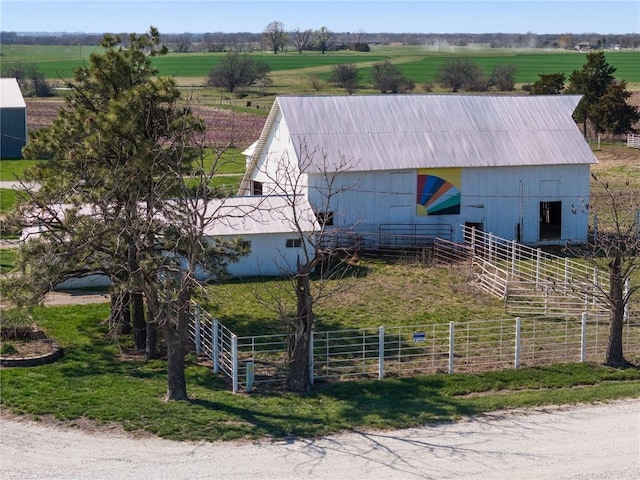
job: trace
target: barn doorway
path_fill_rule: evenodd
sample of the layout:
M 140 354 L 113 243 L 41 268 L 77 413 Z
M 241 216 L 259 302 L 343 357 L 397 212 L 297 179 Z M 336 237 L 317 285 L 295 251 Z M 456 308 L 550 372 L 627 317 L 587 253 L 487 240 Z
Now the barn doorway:
M 484 224 L 477 222 L 465 222 L 464 235 L 464 243 L 472 243 L 473 239 L 472 238 L 472 232 L 475 228 L 476 234 L 479 232 L 484 232 Z
M 554 240 L 561 239 L 562 213 L 562 202 L 558 201 L 554 201 L 552 202 L 540 202 L 540 222 L 539 229 L 540 235 L 540 240 Z

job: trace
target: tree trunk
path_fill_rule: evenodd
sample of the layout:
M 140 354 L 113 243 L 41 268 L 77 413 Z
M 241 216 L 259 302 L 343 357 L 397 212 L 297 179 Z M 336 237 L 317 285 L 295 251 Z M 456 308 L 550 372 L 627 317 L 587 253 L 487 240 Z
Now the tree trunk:
M 112 333 L 117 334 L 127 334 L 131 332 L 131 326 L 129 317 L 130 315 L 130 311 L 128 307 L 128 299 L 127 292 L 119 291 L 111 293 L 111 297 L 110 304 L 111 302 L 109 322 Z
M 148 317 L 149 321 L 146 326 L 145 358 L 149 360 L 158 358 L 157 343 L 157 325 L 154 320 L 154 316 L 152 312 L 148 311 Z
M 132 317 L 134 346 L 136 350 L 141 351 L 145 349 L 146 345 L 146 330 L 144 306 L 144 299 L 143 295 L 139 293 L 135 293 L 132 297 L 133 313 Z
M 126 334 L 130 334 L 132 330 L 131 325 L 131 310 L 130 306 L 131 298 L 130 292 L 126 291 L 121 293 L 121 333 Z
M 185 353 L 186 355 L 185 340 L 186 328 L 188 316 L 179 311 L 175 314 L 171 313 L 169 308 L 166 312 L 167 317 L 162 322 L 162 329 L 167 347 L 167 400 L 187 400 L 187 394 L 185 372 Z M 174 314 L 176 318 L 171 318 Z
M 296 330 L 292 347 L 289 349 L 288 368 L 286 382 L 286 386 L 287 390 L 295 392 L 305 392 L 311 390 L 311 384 L 309 372 L 309 356 L 310 340 L 313 324 L 313 299 L 310 290 L 310 286 L 309 273 L 305 271 L 301 272 L 299 267 L 299 272 L 296 279 L 297 285 L 297 319 Z
M 605 364 L 614 367 L 624 367 L 627 363 L 623 354 L 623 337 L 624 315 L 624 279 L 621 273 L 622 260 L 620 256 L 616 256 L 609 264 L 610 282 L 610 298 L 612 303 L 610 308 L 609 321 L 609 336 L 607 348 Z

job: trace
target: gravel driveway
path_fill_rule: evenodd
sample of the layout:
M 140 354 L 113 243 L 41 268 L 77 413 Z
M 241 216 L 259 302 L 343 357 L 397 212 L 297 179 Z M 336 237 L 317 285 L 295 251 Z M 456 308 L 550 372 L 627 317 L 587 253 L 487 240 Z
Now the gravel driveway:
M 357 432 L 311 440 L 212 443 L 174 442 L 151 437 L 137 438 L 123 435 L 47 426 L 14 419 L 2 419 L 0 433 L 0 478 L 5 479 L 237 479 L 302 479 L 306 478 L 339 480 L 408 479 L 471 479 L 636 480 L 640 478 L 640 398 L 590 406 L 566 407 L 494 413 L 455 423 L 396 431 Z

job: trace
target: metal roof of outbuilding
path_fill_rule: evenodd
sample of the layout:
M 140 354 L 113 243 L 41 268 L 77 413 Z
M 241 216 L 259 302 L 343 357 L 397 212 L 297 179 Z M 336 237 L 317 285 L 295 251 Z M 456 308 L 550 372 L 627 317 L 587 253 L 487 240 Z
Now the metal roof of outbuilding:
M 575 95 L 522 96 L 506 95 L 434 95 L 305 96 L 277 97 L 276 104 L 289 131 L 300 163 L 304 163 L 302 145 L 321 151 L 324 163 L 314 167 L 330 170 L 346 160 L 354 166 L 350 170 L 391 170 L 420 168 L 511 166 L 574 164 L 590 164 L 598 162 L 571 115 L 582 97 Z
M 319 226 L 311 206 L 305 196 L 257 196 L 231 197 L 223 199 L 214 199 L 208 202 L 202 216 L 206 224 L 203 232 L 205 236 L 213 237 L 242 236 L 261 234 L 290 234 L 294 236 L 319 231 Z M 56 217 L 63 218 L 67 210 L 73 207 L 69 204 L 55 204 L 44 210 L 35 210 L 26 214 L 25 219 L 30 223 L 34 223 L 38 220 L 50 220 Z M 22 229 L 22 241 L 38 237 L 46 227 L 42 226 L 33 226 Z M 101 213 L 100 208 L 90 205 L 82 205 L 79 210 L 80 215 L 99 217 Z M 205 203 L 200 201 L 193 206 L 199 210 L 205 207 Z M 177 209 L 185 206 L 176 204 Z M 162 214 L 157 219 L 163 220 Z
M 26 104 L 16 79 L 14 78 L 2 78 L 0 81 L 0 108 L 26 108 Z
M 244 197 L 232 197 L 217 201 L 210 201 L 205 217 L 213 220 L 206 228 L 204 233 L 209 236 L 217 236 L 290 233 L 302 232 L 307 233 L 313 232 L 319 229 L 312 207 L 304 196 L 246 196 Z M 293 207 L 295 202 L 295 212 Z

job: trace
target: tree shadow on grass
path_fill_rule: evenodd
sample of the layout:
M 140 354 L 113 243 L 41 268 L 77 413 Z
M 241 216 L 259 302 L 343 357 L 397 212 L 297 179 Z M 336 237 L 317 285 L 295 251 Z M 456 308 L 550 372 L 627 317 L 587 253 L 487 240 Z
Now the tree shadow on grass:
M 394 379 L 381 381 L 355 381 L 321 386 L 311 393 L 296 395 L 289 393 L 256 394 L 258 399 L 242 396 L 234 403 L 221 403 L 206 399 L 193 399 L 191 403 L 205 409 L 228 415 L 238 420 L 231 427 L 245 432 L 249 425 L 255 429 L 254 434 L 279 438 L 305 437 L 311 438 L 343 431 L 360 431 L 376 429 L 404 428 L 438 422 L 449 422 L 459 417 L 474 415 L 476 411 L 462 400 L 448 397 L 439 392 L 444 382 L 431 378 L 418 379 Z M 271 404 L 278 404 L 274 411 L 287 413 L 271 413 L 267 406 Z

